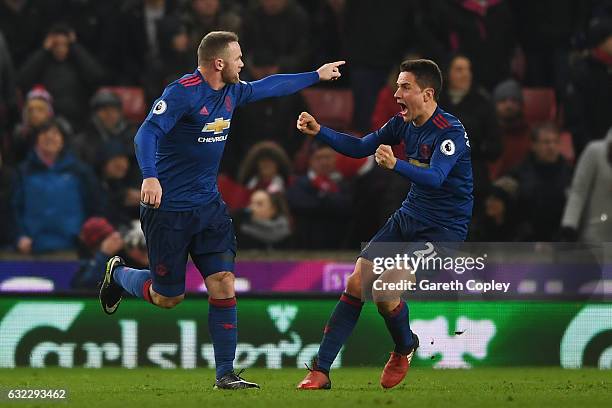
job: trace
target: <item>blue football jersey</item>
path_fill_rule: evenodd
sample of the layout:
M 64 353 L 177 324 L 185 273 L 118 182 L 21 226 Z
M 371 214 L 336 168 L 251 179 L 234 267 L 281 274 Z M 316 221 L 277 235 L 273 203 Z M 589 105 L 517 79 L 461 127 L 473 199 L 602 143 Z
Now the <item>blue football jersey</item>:
M 438 107 L 430 119 L 418 128 L 411 122 L 406 123 L 400 116 L 394 116 L 380 131 L 383 138 L 393 139 L 397 143 L 403 141 L 405 145 L 406 159 L 410 164 L 427 169 L 435 163 L 435 167 L 448 170 L 448 174 L 439 187 L 434 187 L 413 182 L 407 197 L 402 204 L 401 211 L 419 220 L 437 224 L 465 235 L 472 215 L 473 201 L 473 183 L 470 146 L 468 136 L 462 124 L 457 118 Z
M 241 81 L 235 84 L 227 84 L 220 90 L 211 89 L 198 69 L 194 73 L 186 75 L 166 87 L 161 97 L 156 100 L 135 138 L 137 155 L 144 178 L 155 177 L 159 179 L 162 189 L 161 210 L 182 211 L 197 208 L 218 198 L 217 177 L 221 159 L 230 128 L 234 110 L 245 103 L 272 96 L 281 96 L 295 92 L 318 81 L 319 77 L 316 72 L 293 74 L 276 75 L 254 82 Z M 153 151 L 155 155 L 155 164 L 152 163 Z M 158 146 L 149 146 L 156 141 Z
M 413 181 L 411 188 L 399 211 L 423 222 L 441 226 L 465 237 L 472 213 L 473 199 L 472 192 L 473 186 L 469 139 L 463 126 L 458 119 L 437 107 L 432 116 L 422 125 L 417 127 L 412 122 L 406 123 L 400 115 L 393 116 L 382 128 L 361 138 L 337 132 L 326 127 L 322 126 L 316 138 L 328 144 L 341 153 L 356 158 L 369 156 L 374 153 L 380 145 L 397 145 L 403 141 L 406 147 L 406 161 L 398 159 L 393 170 Z

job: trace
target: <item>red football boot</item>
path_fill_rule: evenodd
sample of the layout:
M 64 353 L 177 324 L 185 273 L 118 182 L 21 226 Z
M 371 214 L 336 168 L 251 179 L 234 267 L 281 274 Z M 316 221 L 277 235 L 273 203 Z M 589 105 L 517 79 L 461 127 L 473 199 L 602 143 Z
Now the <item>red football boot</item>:
M 413 333 L 415 344 L 410 352 L 406 355 L 394 352 L 392 352 L 390 357 L 382 372 L 380 381 L 382 388 L 391 388 L 399 384 L 405 377 L 410 367 L 410 364 L 416 350 L 419 346 L 419 338 Z
M 317 363 L 314 359 L 312 363 L 312 368 L 306 366 L 309 372 L 305 378 L 297 385 L 297 389 L 308 390 L 331 389 L 331 382 L 329 376 L 325 373 L 317 369 Z

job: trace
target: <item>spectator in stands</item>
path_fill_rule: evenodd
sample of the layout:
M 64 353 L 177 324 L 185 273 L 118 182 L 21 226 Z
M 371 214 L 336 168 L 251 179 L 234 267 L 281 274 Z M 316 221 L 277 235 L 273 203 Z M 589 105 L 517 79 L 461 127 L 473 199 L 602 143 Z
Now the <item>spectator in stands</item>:
M 19 163 L 25 159 L 27 155 L 34 145 L 36 137 L 41 126 L 53 119 L 58 122 L 67 133 L 72 133 L 72 128 L 68 121 L 63 118 L 55 116 L 53 106 L 53 98 L 45 88 L 41 86 L 37 86 L 28 92 L 22 111 L 22 122 L 16 126 L 11 139 L 8 144 L 8 151 L 10 151 L 11 164 Z
M 404 55 L 409 51 L 413 50 L 417 42 L 414 35 L 414 3 L 403 0 L 387 0 L 382 7 L 374 6 L 371 1 L 363 0 L 346 1 L 345 17 L 346 52 L 350 67 L 350 84 L 354 98 L 354 104 L 353 125 L 357 131 L 367 133 L 370 129 L 370 122 L 378 93 L 385 84 L 389 74 L 389 67 L 397 64 L 398 56 Z
M 238 173 L 238 182 L 250 190 L 253 191 L 261 189 L 266 191 L 271 194 L 279 192 L 284 192 L 288 183 L 291 172 L 291 163 L 287 154 L 280 145 L 274 142 L 265 141 L 257 143 L 253 146 L 244 159 Z
M 419 2 L 420 8 L 417 29 L 419 41 L 424 53 L 439 61 L 446 61 L 448 56 L 455 53 L 461 53 L 469 57 L 473 64 L 474 77 L 489 91 L 502 80 L 509 77 L 511 73 L 511 62 L 515 52 L 517 43 L 513 15 L 508 1 L 502 0 L 483 0 L 479 1 L 463 0 L 432 0 Z
M 522 91 L 520 84 L 516 80 L 509 79 L 497 85 L 493 93 L 493 98 L 495 105 L 497 121 L 501 132 L 502 148 L 502 154 L 498 159 L 491 167 L 490 175 L 493 180 L 509 171 L 523 161 L 530 151 L 531 147 L 531 141 L 529 128 L 524 117 L 524 110 Z
M 16 81 L 15 70 L 12 59 L 4 36 L 0 30 L 0 152 L 8 153 L 9 130 L 12 130 L 13 123 L 16 122 L 18 113 L 17 109 L 16 86 Z
M 243 24 L 241 39 L 245 55 L 244 60 L 252 79 L 260 79 L 266 76 L 282 72 L 298 72 L 309 65 L 309 60 L 311 52 L 311 38 L 309 18 L 303 8 L 296 2 L 292 0 L 258 0 L 256 6 L 246 14 Z
M 235 111 L 232 121 L 232 132 L 227 144 L 222 163 L 222 171 L 236 177 L 238 170 L 238 165 L 255 144 L 262 141 L 273 141 L 281 146 L 292 159 L 299 150 L 303 142 L 302 138 L 298 137 L 294 118 L 306 109 L 306 103 L 300 93 L 277 98 L 268 98 L 241 107 Z
M 482 200 L 482 193 L 488 189 L 490 177 L 488 166 L 500 156 L 502 148 L 494 106 L 485 90 L 473 84 L 472 65 L 470 59 L 463 55 L 457 54 L 451 59 L 447 73 L 447 82 L 440 96 L 440 105 L 443 109 L 457 117 L 462 123 L 467 131 L 470 142 L 475 194 L 478 209 Z
M 116 54 L 122 67 L 120 82 L 126 85 L 141 85 L 143 81 L 143 69 L 159 56 L 158 25 L 163 18 L 173 14 L 176 2 L 172 0 L 135 0 L 122 2 L 116 31 L 107 34 L 115 36 L 114 42 L 118 49 Z
M 189 34 L 187 26 L 177 16 L 170 16 L 161 20 L 158 26 L 157 34 L 159 41 L 159 55 L 153 59 L 151 63 L 146 69 L 146 78 L 144 79 L 145 95 L 147 105 L 151 105 L 159 95 L 161 95 L 165 87 L 173 81 L 187 73 L 192 72 L 194 68 L 193 51 L 191 47 Z
M 15 232 L 14 217 L 10 202 L 13 190 L 13 185 L 14 175 L 13 170 L 4 163 L 2 159 L 2 154 L 0 151 L 0 225 L 2 226 L 0 229 L 0 249 L 13 245 L 15 237 L 14 236 Z
M 93 91 L 105 79 L 105 71 L 92 55 L 82 46 L 77 41 L 75 32 L 68 26 L 61 24 L 53 25 L 44 40 L 43 47 L 32 54 L 21 68 L 18 81 L 21 89 L 29 89 L 34 85 L 39 83 L 44 85 L 55 98 L 54 106 L 57 113 L 64 116 L 76 126 L 81 124 L 87 113 L 87 103 Z
M 236 235 L 239 249 L 276 249 L 285 247 L 288 239 L 291 233 L 290 228 L 289 217 L 286 200 L 282 193 L 270 193 L 264 190 L 256 190 L 251 196 L 249 206 L 235 215 L 234 220 L 236 223 Z
M 44 31 L 48 25 L 49 19 L 58 14 L 57 5 L 55 2 L 24 0 L 0 0 L 0 27 L 6 39 L 15 66 L 20 66 L 44 36 Z
M 302 249 L 333 249 L 345 247 L 347 221 L 350 214 L 351 204 L 349 191 L 335 165 L 336 153 L 329 147 L 314 141 L 311 145 L 312 151 L 307 175 L 301 177 L 287 190 L 287 197 L 295 222 L 295 247 Z
M 140 193 L 140 184 L 141 180 L 137 176 L 137 172 L 130 168 L 129 153 L 122 144 L 114 140 L 103 145 L 98 153 L 101 157 L 99 161 L 100 164 L 98 170 L 101 186 L 101 190 L 99 196 L 103 207 L 102 212 L 111 223 L 119 227 L 131 225 L 132 220 L 139 218 Z
M 518 183 L 517 207 L 522 219 L 530 225 L 533 234 L 528 239 L 532 241 L 552 241 L 556 239 L 567 196 L 567 190 L 571 182 L 572 169 L 560 153 L 560 134 L 558 128 L 552 123 L 546 123 L 534 128 L 532 132 L 532 150 L 523 163 L 509 173 Z
M 183 18 L 187 24 L 190 32 L 189 50 L 192 52 L 196 50 L 204 36 L 211 31 L 231 31 L 239 34 L 242 22 L 239 9 L 234 2 L 229 2 L 221 0 L 188 0 Z
M 59 122 L 51 121 L 40 129 L 34 146 L 27 158 L 18 168 L 13 197 L 13 205 L 16 216 L 17 230 L 17 248 L 23 254 L 75 249 L 78 235 L 84 220 L 89 216 L 97 213 L 98 198 L 97 182 L 91 169 L 79 161 L 66 147 L 66 137 Z
M 134 137 L 136 130 L 133 126 L 126 121 L 123 115 L 121 99 L 114 93 L 108 90 L 100 90 L 91 98 L 90 105 L 92 114 L 83 132 L 76 136 L 72 145 L 80 159 L 88 163 L 94 164 L 98 163 L 104 145 L 111 142 L 117 142 L 121 144 L 130 157 L 134 158 Z
M 80 266 L 72 281 L 72 287 L 76 289 L 96 289 L 103 277 L 107 261 L 113 256 L 122 254 L 124 246 L 124 241 L 120 234 L 106 218 L 100 217 L 90 217 L 84 223 L 79 234 L 79 238 L 81 245 L 80 262 Z
M 612 184 L 612 128 L 609 128 L 606 138 L 588 143 L 578 160 L 571 186 L 570 192 L 562 219 L 562 236 L 564 240 L 572 241 L 577 239 L 583 242 L 607 242 L 612 241 L 612 220 L 611 216 L 612 198 L 610 191 Z
M 586 145 L 592 140 L 602 139 L 612 123 L 612 117 L 610 113 L 612 105 L 612 17 L 596 19 L 590 23 L 589 36 L 592 48 L 583 59 L 579 61 L 571 68 L 571 80 L 566 90 L 567 98 L 565 107 L 566 125 L 573 136 L 575 154 L 578 157 Z
M 484 242 L 512 242 L 521 241 L 532 234 L 528 225 L 519 222 L 516 204 L 516 199 L 518 186 L 516 181 L 509 177 L 502 177 L 494 182 L 489 189 L 484 201 L 484 212 L 476 215 L 470 228 L 469 237 L 469 241 Z

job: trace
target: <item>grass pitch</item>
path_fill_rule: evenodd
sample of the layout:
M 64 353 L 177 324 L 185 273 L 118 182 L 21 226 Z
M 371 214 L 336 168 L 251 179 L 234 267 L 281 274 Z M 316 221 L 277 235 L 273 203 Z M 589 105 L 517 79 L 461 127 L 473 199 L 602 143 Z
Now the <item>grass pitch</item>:
M 391 406 L 414 407 L 549 407 L 612 407 L 612 372 L 591 369 L 567 370 L 556 368 L 520 368 L 457 370 L 412 369 L 404 383 L 390 390 L 383 390 L 378 383 L 380 368 L 342 368 L 332 372 L 333 389 L 329 391 L 296 391 L 295 386 L 305 374 L 306 370 L 292 369 L 273 370 L 261 369 L 247 369 L 244 377 L 260 384 L 263 389 L 238 392 L 212 390 L 214 371 L 207 369 L 184 370 L 140 369 L 61 369 L 57 368 L 25 369 L 0 369 L 0 406 L 33 407 L 71 406 L 90 408 L 105 407 L 264 407 L 268 408 L 281 407 L 378 407 Z M 34 400 L 8 401 L 6 394 L 10 388 L 50 389 L 65 388 L 68 392 L 66 401 Z

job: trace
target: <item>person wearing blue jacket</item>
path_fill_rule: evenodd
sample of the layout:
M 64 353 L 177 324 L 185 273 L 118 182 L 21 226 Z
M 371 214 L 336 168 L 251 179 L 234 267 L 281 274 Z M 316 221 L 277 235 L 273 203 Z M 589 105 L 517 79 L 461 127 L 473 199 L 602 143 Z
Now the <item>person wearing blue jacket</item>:
M 64 130 L 58 122 L 52 120 L 39 130 L 34 147 L 23 162 L 19 165 L 16 176 L 12 205 L 15 213 L 17 236 L 17 249 L 24 254 L 66 250 L 75 250 L 78 234 L 85 219 L 96 212 L 95 194 L 97 182 L 93 172 L 88 166 L 78 160 L 66 147 Z

